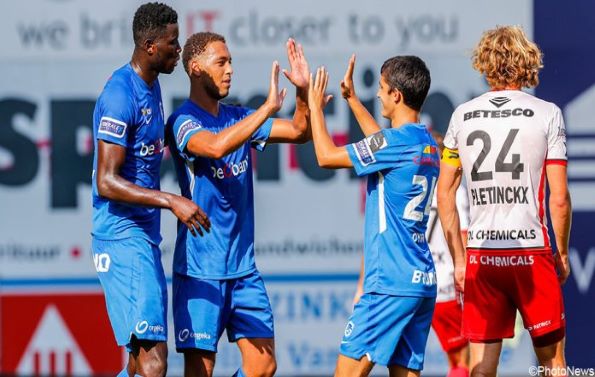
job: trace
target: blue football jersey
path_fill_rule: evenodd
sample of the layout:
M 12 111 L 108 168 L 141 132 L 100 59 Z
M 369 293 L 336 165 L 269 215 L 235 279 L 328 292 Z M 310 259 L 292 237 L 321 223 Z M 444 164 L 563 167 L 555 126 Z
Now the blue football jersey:
M 196 157 L 187 153 L 186 146 L 191 137 L 203 130 L 215 133 L 233 125 L 253 112 L 253 110 L 221 103 L 216 117 L 187 100 L 169 117 L 167 124 L 167 142 L 172 153 L 182 195 L 191 199 L 205 211 L 211 222 L 211 231 L 203 236 L 192 236 L 184 224 L 179 223 L 174 256 L 174 272 L 204 279 L 232 279 L 247 275 L 255 270 L 254 253 L 254 212 L 251 146 L 259 150 L 263 150 L 270 133 L 272 125 L 272 119 L 267 120 L 252 136 L 250 140 L 235 151 L 219 159 Z
M 436 276 L 432 257 L 425 236 L 432 198 L 439 171 L 439 156 L 436 143 L 424 125 L 416 124 L 407 124 L 395 129 L 385 129 L 358 142 L 347 146 L 348 153 L 358 176 L 368 175 L 365 217 L 364 264 L 365 273 L 364 292 L 368 292 L 407 296 L 434 297 L 436 293 Z
M 164 119 L 160 86 L 157 80 L 150 87 L 128 64 L 114 72 L 106 84 L 96 103 L 93 118 L 94 143 L 96 152 L 98 140 L 116 144 L 126 148 L 126 157 L 120 172 L 121 177 L 141 187 L 160 190 L 160 167 L 164 145 Z M 98 195 L 96 179 L 97 153 L 95 153 L 93 167 L 93 236 L 99 239 L 121 239 L 131 237 L 142 237 L 157 245 L 161 242 L 160 229 L 160 208 L 150 208 L 112 201 Z

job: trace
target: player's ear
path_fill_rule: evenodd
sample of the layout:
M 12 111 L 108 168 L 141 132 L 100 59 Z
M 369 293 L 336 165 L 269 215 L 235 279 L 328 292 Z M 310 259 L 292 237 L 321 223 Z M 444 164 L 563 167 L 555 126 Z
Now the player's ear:
M 397 104 L 403 100 L 403 97 L 401 92 L 397 89 L 392 89 L 391 91 L 391 95 L 394 103 Z
M 192 59 L 189 63 L 189 75 L 192 76 L 199 77 L 201 74 L 201 67 L 198 61 L 198 59 Z
M 156 51 L 156 44 L 154 40 L 150 39 L 146 39 L 143 43 L 143 46 L 145 50 L 149 55 L 153 55 Z

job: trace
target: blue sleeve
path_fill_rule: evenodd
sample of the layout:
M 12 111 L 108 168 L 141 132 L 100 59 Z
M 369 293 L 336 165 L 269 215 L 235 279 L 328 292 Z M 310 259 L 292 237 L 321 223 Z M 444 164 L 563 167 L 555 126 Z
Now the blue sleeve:
M 253 133 L 250 140 L 251 146 L 255 149 L 262 152 L 265 148 L 272 129 L 273 119 L 269 118 Z M 240 108 L 241 114 L 238 120 L 240 120 L 251 114 L 255 112 L 255 110 L 246 108 Z
M 135 124 L 135 119 L 134 117 L 136 104 L 128 92 L 123 88 L 116 86 L 105 90 L 102 94 L 99 100 L 100 110 L 96 138 L 126 147 L 128 146 L 129 140 L 128 136 Z
M 372 135 L 371 135 L 360 141 L 352 144 L 347 145 L 347 150 L 356 172 L 358 176 L 368 175 L 388 168 L 394 168 L 396 164 L 401 162 L 403 153 L 407 147 L 406 145 L 398 144 L 393 141 L 389 142 L 384 130 Z
M 187 143 L 193 135 L 203 130 L 204 130 L 201 122 L 195 117 L 188 115 L 179 115 L 175 121 L 172 128 L 173 138 L 175 142 L 176 146 L 182 157 L 190 161 L 194 161 L 194 156 L 186 152 Z

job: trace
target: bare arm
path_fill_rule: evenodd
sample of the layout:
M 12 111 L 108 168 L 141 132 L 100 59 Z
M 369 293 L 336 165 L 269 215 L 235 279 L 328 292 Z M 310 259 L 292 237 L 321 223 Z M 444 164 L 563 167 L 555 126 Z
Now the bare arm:
M 361 259 L 360 264 L 360 268 L 358 280 L 356 288 L 356 291 L 353 300 L 353 306 L 354 306 L 358 303 L 360 299 L 363 294 L 364 271 L 364 258 L 363 253 Z
M 549 203 L 549 209 L 558 252 L 556 262 L 559 272 L 559 278 L 560 284 L 564 284 L 570 274 L 570 265 L 568 260 L 569 238 L 571 223 L 571 201 L 567 183 L 567 169 L 566 165 L 550 164 L 545 167 L 550 192 Z
M 323 108 L 330 98 L 324 94 L 328 83 L 328 74 L 324 68 L 318 68 L 315 80 L 310 78 L 308 102 L 310 110 L 312 133 L 316 155 L 319 166 L 332 169 L 354 167 L 349 157 L 346 147 L 337 147 L 330 136 L 326 127 L 323 111 Z
M 452 257 L 455 270 L 455 285 L 458 291 L 464 291 L 465 263 L 465 250 L 460 228 L 460 220 L 458 211 L 456 205 L 456 192 L 461 182 L 462 174 L 461 170 L 451 165 L 445 163 L 441 163 L 437 189 L 438 212 L 446 241 Z
M 355 88 L 353 82 L 353 75 L 355 63 L 355 53 L 350 58 L 347 70 L 343 79 L 340 84 L 342 96 L 346 99 L 348 104 L 354 115 L 361 129 L 365 136 L 368 136 L 379 132 L 381 129 L 374 118 L 360 101 L 355 92 Z
M 192 135 L 186 146 L 188 152 L 195 155 L 209 158 L 218 159 L 232 152 L 248 141 L 253 134 L 271 115 L 275 113 L 281 108 L 286 93 L 285 89 L 278 91 L 279 64 L 275 61 L 272 67 L 270 81 L 269 93 L 266 102 L 254 112 L 232 126 L 225 129 L 218 133 L 214 133 L 207 130 L 201 131 Z
M 120 172 L 126 156 L 126 148 L 98 139 L 97 182 L 98 194 L 108 199 L 135 205 L 170 209 L 181 221 L 185 223 L 194 236 L 196 232 L 203 235 L 201 227 L 208 231 L 210 227 L 210 223 L 204 212 L 190 200 L 180 196 L 165 192 L 141 187 L 121 177 Z

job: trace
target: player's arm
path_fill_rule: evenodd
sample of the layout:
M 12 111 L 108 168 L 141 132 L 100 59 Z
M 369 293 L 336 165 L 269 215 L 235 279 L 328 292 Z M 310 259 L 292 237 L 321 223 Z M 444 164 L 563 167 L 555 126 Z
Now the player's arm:
M 360 264 L 360 268 L 356 290 L 353 300 L 353 306 L 354 306 L 358 303 L 360 299 L 363 294 L 364 271 L 364 258 L 363 253 L 361 259 Z
M 202 228 L 209 232 L 210 226 L 210 221 L 200 207 L 184 197 L 165 192 L 140 187 L 121 177 L 120 172 L 126 157 L 126 147 L 99 139 L 98 144 L 97 177 L 96 181 L 99 195 L 111 200 L 135 205 L 170 209 L 189 229 L 194 236 L 197 232 L 202 235 Z
M 546 171 L 547 179 L 550 192 L 549 203 L 549 208 L 557 249 L 558 250 L 556 263 L 559 271 L 559 280 L 562 285 L 565 282 L 570 274 L 570 266 L 568 258 L 569 241 L 569 237 L 571 225 L 571 201 L 567 181 L 567 168 L 565 164 L 546 164 Z
M 381 129 L 374 118 L 368 111 L 356 95 L 353 80 L 353 75 L 355 63 L 355 54 L 353 54 L 349 61 L 348 67 L 343 79 L 340 84 L 342 96 L 346 100 L 358 123 L 362 131 L 366 137 L 379 132 Z
M 301 44 L 297 44 L 291 37 L 286 44 L 287 55 L 290 67 L 290 72 L 284 69 L 283 72 L 286 77 L 296 88 L 296 106 L 292 120 L 286 119 L 274 119 L 269 137 L 267 142 L 274 143 L 295 143 L 300 144 L 311 140 L 311 133 L 308 120 L 308 85 L 310 74 L 309 67 L 302 48 Z
M 309 84 L 308 101 L 310 112 L 312 134 L 317 160 L 320 167 L 332 169 L 354 167 L 351 161 L 346 147 L 337 147 L 327 131 L 323 111 L 324 107 L 331 97 L 326 95 L 325 93 L 328 82 L 328 74 L 324 67 L 319 67 L 314 80 L 311 75 Z
M 255 111 L 232 126 L 225 129 L 218 133 L 214 133 L 207 130 L 201 130 L 193 134 L 188 141 L 185 147 L 186 151 L 193 155 L 216 159 L 218 159 L 234 151 L 249 140 L 256 130 L 265 123 L 268 118 L 281 109 L 286 93 L 286 89 L 279 91 L 278 88 L 279 64 L 275 61 L 272 66 L 270 81 L 269 93 L 265 103 Z
M 455 283 L 457 290 L 462 292 L 464 288 L 465 260 L 465 250 L 461 234 L 459 213 L 456 204 L 456 192 L 461 182 L 462 175 L 462 171 L 458 165 L 461 162 L 453 162 L 452 159 L 445 158 L 445 155 L 454 151 L 445 148 L 440 168 L 440 173 L 437 185 L 437 193 L 438 211 L 445 238 L 452 257 L 455 270 Z

